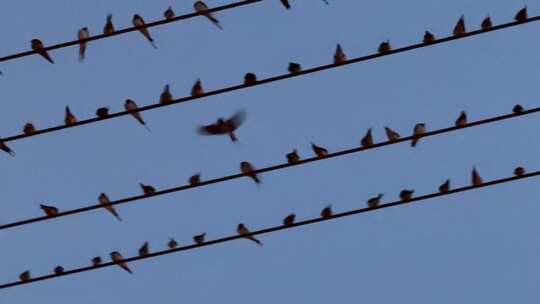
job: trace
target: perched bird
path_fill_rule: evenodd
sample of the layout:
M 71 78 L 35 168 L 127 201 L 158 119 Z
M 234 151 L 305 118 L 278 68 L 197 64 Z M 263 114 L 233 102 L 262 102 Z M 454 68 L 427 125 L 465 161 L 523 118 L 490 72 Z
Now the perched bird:
M 146 123 L 142 118 L 141 114 L 137 111 L 136 111 L 138 108 L 137 104 L 132 100 L 131 99 L 127 99 L 125 102 L 124 107 L 126 111 L 133 111 L 135 112 L 131 112 L 131 115 L 142 125 L 150 132 L 150 130 Z
M 101 257 L 97 256 L 98 257 L 94 257 L 91 261 L 93 266 L 96 266 L 101 265 L 102 261 Z
M 280 0 L 284 7 L 285 7 L 288 11 L 291 7 L 288 0 Z
M 464 16 L 462 15 L 456 24 L 453 30 L 453 35 L 457 37 L 457 36 L 461 36 L 465 34 L 466 34 L 466 32 Z
M 462 111 L 460 115 L 455 122 L 455 126 L 458 127 L 462 127 L 466 125 L 467 123 L 467 116 L 465 111 Z
M 411 143 L 411 147 L 415 147 L 418 141 L 426 131 L 426 128 L 424 123 L 419 123 L 417 124 L 416 124 L 413 130 L 413 134 Z
M 388 40 L 381 43 L 380 44 L 378 48 L 378 52 L 382 54 L 387 53 L 390 51 L 391 51 L 391 46 L 389 40 Z
M 311 141 L 311 145 L 312 149 L 317 156 L 320 157 L 324 157 L 328 155 L 328 153 L 327 149 L 324 148 L 316 145 L 312 142 Z
M 44 58 L 52 64 L 54 64 L 54 62 L 45 49 L 43 43 L 38 39 L 32 39 L 31 42 L 31 46 L 32 50 L 33 50 Z
M 393 130 L 388 127 L 384 127 L 386 135 L 389 141 L 392 142 L 398 140 L 400 138 L 400 134 Z
M 199 235 L 195 235 L 193 238 L 194 242 L 199 245 L 203 244 L 204 242 L 206 233 L 203 233 Z
M 253 73 L 249 72 L 245 74 L 244 79 L 244 85 L 252 85 L 256 83 L 257 81 L 257 76 Z
M 514 174 L 517 176 L 523 176 L 525 173 L 526 172 L 524 168 L 520 166 L 521 167 L 516 167 L 514 171 Z
M 263 246 L 262 242 L 254 237 L 248 229 L 243 223 L 239 223 L 237 227 L 237 233 L 245 238 L 250 240 L 256 243 L 261 246 Z
M 331 203 L 330 205 L 328 205 L 324 208 L 322 210 L 320 214 L 321 217 L 326 219 L 332 217 L 333 213 L 331 207 L 332 207 Z
M 173 100 L 173 96 L 171 92 L 170 91 L 170 85 L 168 84 L 166 84 L 161 94 L 160 95 L 160 99 L 159 103 L 162 104 L 168 104 L 172 102 Z
M 54 273 L 58 275 L 63 273 L 64 272 L 64 268 L 61 266 L 56 266 L 54 269 Z
M 77 34 L 79 42 L 79 62 L 83 62 L 83 61 L 85 58 L 85 54 L 87 46 L 87 41 L 80 41 L 90 37 L 89 31 L 87 27 L 80 28 Z
M 518 104 L 514 106 L 512 111 L 514 112 L 512 113 L 518 114 L 523 112 L 524 110 L 524 108 L 520 105 Z
M 147 27 L 144 26 L 146 26 L 145 22 L 141 16 L 137 14 L 136 13 L 133 17 L 132 22 L 135 27 L 142 27 L 138 29 L 142 34 L 151 44 L 153 48 L 157 49 L 157 47 L 152 37 L 151 37 Z
M 429 31 L 425 31 L 423 39 L 423 43 L 428 44 L 430 44 L 434 42 L 435 40 L 435 36 Z
M 407 201 L 411 199 L 414 192 L 414 190 L 409 190 L 405 189 L 400 192 L 399 196 L 402 201 Z
M 484 183 L 482 178 L 474 166 L 471 175 L 471 181 L 473 186 L 478 186 Z
M 216 26 L 221 30 L 223 30 L 222 26 L 220 24 L 218 19 L 210 12 L 208 12 L 208 8 L 206 4 L 202 1 L 197 1 L 194 3 L 194 7 L 195 11 L 206 17 Z
M 73 115 L 68 105 L 67 107 L 66 105 L 65 110 L 65 116 L 64 121 L 65 125 L 72 125 L 76 123 L 77 121 L 76 117 Z
M 142 183 L 139 183 L 140 186 L 142 190 L 144 195 L 151 195 L 155 193 L 156 191 L 154 187 L 150 185 L 146 185 Z
M 194 186 L 195 185 L 199 184 L 201 180 L 200 179 L 200 174 L 196 174 L 192 176 L 191 176 L 188 181 L 190 185 Z
M 169 6 L 165 11 L 163 15 L 164 15 L 165 19 L 171 19 L 175 17 L 175 14 L 171 6 Z
M 23 128 L 23 133 L 29 135 L 29 134 L 33 134 L 36 130 L 33 124 L 31 123 L 26 123 Z
M 301 72 L 302 69 L 300 64 L 295 62 L 290 62 L 288 66 L 288 71 L 293 74 L 296 73 Z
M 26 270 L 28 271 L 25 271 L 19 275 L 19 277 L 20 281 L 25 282 L 29 280 L 30 280 L 31 277 L 30 272 L 31 271 Z
M 299 155 L 298 154 L 296 149 L 294 149 L 294 150 L 286 155 L 287 161 L 289 164 L 293 164 L 298 162 L 300 159 Z
M 47 216 L 52 217 L 58 215 L 59 211 L 55 206 L 49 205 L 40 204 L 40 207 L 44 212 Z
M 242 124 L 245 120 L 246 116 L 246 112 L 242 110 L 238 111 L 228 119 L 222 118 L 223 117 L 218 118 L 216 122 L 212 124 L 200 126 L 198 129 L 199 134 L 206 135 L 221 135 L 228 134 L 232 142 L 236 142 L 238 140 L 236 136 L 235 132 Z
M 373 145 L 372 128 L 369 128 L 365 135 L 361 140 L 361 146 L 365 148 L 369 147 Z
M 379 206 L 381 200 L 384 194 L 380 193 L 375 197 L 373 197 L 367 200 L 367 204 L 369 208 L 374 208 L 378 206 Z
M 114 33 L 115 31 L 112 21 L 112 14 L 108 14 L 106 19 L 106 23 L 103 30 L 103 34 L 108 35 L 110 35 Z
M 15 152 L 12 149 L 8 147 L 2 139 L 0 139 L 0 149 L 9 154 L 12 156 L 15 156 Z
M 113 262 L 114 262 L 126 271 L 130 273 L 131 274 L 133 274 L 133 272 L 129 269 L 128 264 L 124 261 L 122 255 L 117 251 L 115 251 L 110 253 L 110 256 Z
M 288 215 L 283 219 L 283 225 L 286 226 L 291 226 L 295 221 L 295 215 L 296 214 L 292 213 Z
M 482 30 L 488 30 L 492 28 L 492 22 L 490 17 L 489 15 L 482 21 L 481 26 Z
M 439 186 L 439 188 L 438 188 L 440 193 L 445 193 L 449 191 L 450 189 L 450 179 L 447 179 L 444 183 Z
M 196 97 L 194 96 L 199 96 L 205 93 L 204 92 L 204 91 L 201 80 L 199 79 L 197 79 L 197 80 L 192 87 L 191 94 L 191 96 Z
M 122 221 L 122 220 L 112 205 L 110 205 L 110 201 L 108 197 L 105 193 L 101 193 L 98 198 L 98 200 L 101 205 L 105 205 L 105 208 L 119 220 L 117 221 Z
M 109 115 L 109 108 L 107 107 L 101 107 L 96 110 L 96 116 L 99 118 L 107 118 Z
M 343 64 L 347 59 L 345 54 L 340 44 L 337 44 L 337 46 L 334 55 L 334 64 Z
M 140 257 L 146 256 L 150 253 L 149 244 L 150 243 L 146 242 L 139 248 L 138 253 Z
M 525 5 L 525 7 L 518 11 L 516 15 L 515 16 L 515 21 L 520 22 L 526 21 L 528 18 L 527 8 Z
M 167 243 L 168 247 L 168 248 L 173 249 L 177 247 L 178 245 L 178 244 L 174 238 L 170 238 L 168 244 Z
M 247 176 L 253 179 L 257 185 L 260 185 L 261 183 L 260 179 L 259 179 L 255 173 L 254 174 L 255 169 L 253 165 L 246 161 L 242 161 L 240 165 L 240 171 Z

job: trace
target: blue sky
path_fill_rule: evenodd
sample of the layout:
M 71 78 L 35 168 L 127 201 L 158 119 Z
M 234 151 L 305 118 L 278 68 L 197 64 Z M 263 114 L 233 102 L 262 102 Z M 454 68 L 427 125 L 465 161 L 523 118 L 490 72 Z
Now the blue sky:
M 139 194 L 138 182 L 150 183 L 159 189 L 184 183 L 191 174 L 201 171 L 204 179 L 237 173 L 240 161 L 248 160 L 259 168 L 285 161 L 285 154 L 296 148 L 302 156 L 311 155 L 310 140 L 333 150 L 356 146 L 368 127 L 373 127 L 376 141 L 383 140 L 385 124 L 406 135 L 416 122 L 425 122 L 429 130 L 449 126 L 464 109 L 472 120 L 510 112 L 514 104 L 537 107 L 540 45 L 537 40 L 539 24 L 531 24 L 329 71 L 142 113 L 153 132 L 149 133 L 129 116 L 10 143 L 18 156 L 0 155 L 3 173 L 1 223 L 41 215 L 39 203 L 53 204 L 64 210 L 95 203 L 101 191 L 113 199 Z M 118 301 L 136 303 L 175 301 L 204 303 L 256 301 L 260 303 L 299 302 L 454 303 L 458 302 L 537 303 L 540 280 L 538 222 L 540 189 L 533 178 L 524 181 L 438 199 L 421 204 L 384 210 L 262 237 L 264 248 L 242 240 L 131 264 L 134 277 L 115 267 L 2 290 L 0 303 L 89 303 Z M 540 15 L 538 1 L 416 1 L 409 3 L 386 0 L 375 1 L 331 0 L 328 7 L 322 1 L 292 0 L 293 9 L 287 12 L 277 0 L 217 14 L 225 30 L 220 31 L 206 19 L 198 18 L 150 29 L 159 50 L 154 50 L 138 32 L 90 43 L 84 64 L 78 64 L 76 46 L 51 52 L 55 66 L 34 55 L 1 64 L 3 105 L 0 115 L 1 137 L 19 133 L 25 122 L 32 121 L 38 128 L 62 123 L 65 104 L 80 118 L 92 117 L 97 107 L 109 105 L 112 111 L 121 110 L 127 97 L 143 105 L 157 102 L 164 84 L 170 83 L 174 96 L 184 96 L 198 77 L 208 90 L 238 83 L 248 71 L 264 77 L 283 73 L 291 60 L 308 67 L 331 62 L 336 43 L 341 43 L 349 57 L 371 53 L 386 38 L 396 47 L 418 42 L 427 28 L 438 36 L 447 35 L 463 13 L 469 28 L 476 28 L 488 13 L 496 24 L 510 21 L 523 4 L 529 4 L 529 15 Z M 425 139 L 414 150 L 404 143 L 263 175 L 261 188 L 246 178 L 117 207 L 124 221 L 120 224 L 104 209 L 0 232 L 3 265 L 0 269 L 1 282 L 13 281 L 27 268 L 35 275 L 50 273 L 56 265 L 72 268 L 89 264 L 90 258 L 117 250 L 130 257 L 147 240 L 152 250 L 164 249 L 170 236 L 182 244 L 190 243 L 193 235 L 206 231 L 208 239 L 230 235 L 240 221 L 253 229 L 277 225 L 286 214 L 294 211 L 299 219 L 313 218 L 330 202 L 337 212 L 364 206 L 366 199 L 382 191 L 387 201 L 396 199 L 401 188 L 415 188 L 419 194 L 432 192 L 448 177 L 457 186 L 468 184 L 471 167 L 475 164 L 486 181 L 510 175 L 516 165 L 539 169 L 536 115 Z M 134 13 L 140 13 L 147 21 L 156 20 L 170 4 L 179 15 L 193 10 L 189 1 L 68 1 L 40 2 L 23 0 L 8 3 L 0 13 L 4 29 L 0 55 L 29 49 L 29 41 L 37 36 L 46 44 L 74 39 L 78 28 L 88 26 L 91 33 L 101 32 L 107 13 L 113 13 L 116 28 L 128 26 Z M 239 144 L 232 144 L 227 137 L 199 137 L 194 128 L 241 109 L 248 111 L 247 121 L 238 132 Z M 227 1 L 206 1 L 211 7 Z

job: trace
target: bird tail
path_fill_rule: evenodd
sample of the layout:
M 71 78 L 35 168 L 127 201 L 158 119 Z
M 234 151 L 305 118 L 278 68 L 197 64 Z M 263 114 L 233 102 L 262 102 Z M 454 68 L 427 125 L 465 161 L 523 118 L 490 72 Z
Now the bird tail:
M 412 139 L 411 143 L 411 147 L 415 147 L 416 146 L 419 139 L 420 138 L 416 137 Z
M 261 180 L 255 175 L 253 175 L 251 176 L 253 180 L 254 180 L 257 185 L 260 185 L 261 184 Z
M 129 273 L 133 275 L 133 272 L 126 266 L 122 265 L 121 267 Z
M 158 49 L 157 45 L 156 45 L 151 37 L 149 37 L 149 40 L 151 44 L 154 49 Z
M 208 16 L 208 17 L 213 23 L 213 24 L 221 30 L 223 30 L 223 28 L 220 23 L 218 19 L 211 15 Z
M 79 50 L 79 62 L 81 63 L 83 62 L 85 58 L 85 54 L 86 46 L 82 46 L 82 44 Z
M 119 215 L 114 208 L 113 209 L 111 205 L 110 207 L 112 208 L 108 210 L 115 216 L 118 221 L 122 222 L 122 218 Z
M 252 237 L 253 241 L 257 243 L 259 246 L 263 246 L 263 243 L 259 240 L 254 237 Z
M 53 59 L 49 56 L 47 52 L 45 52 L 42 54 L 44 58 L 52 64 L 54 64 L 54 63 Z
M 143 126 L 147 129 L 148 132 L 151 132 L 151 130 L 145 122 L 142 122 Z

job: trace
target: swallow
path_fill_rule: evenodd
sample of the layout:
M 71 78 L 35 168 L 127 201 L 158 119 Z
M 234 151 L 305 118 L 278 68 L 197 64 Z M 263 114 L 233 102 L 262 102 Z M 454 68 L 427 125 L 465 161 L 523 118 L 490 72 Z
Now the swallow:
M 294 62 L 290 62 L 288 66 L 288 72 L 292 74 L 297 73 L 302 71 L 301 65 L 298 63 Z
M 64 268 L 61 266 L 56 266 L 54 269 L 54 273 L 58 275 L 62 274 L 64 272 Z
M 59 211 L 56 207 L 49 205 L 40 204 L 40 207 L 44 212 L 47 216 L 52 217 L 58 215 Z
M 253 73 L 249 72 L 245 74 L 244 79 L 244 85 L 252 85 L 256 83 L 257 81 L 257 76 Z
M 127 99 L 125 102 L 124 107 L 126 111 L 133 111 L 135 112 L 131 112 L 131 115 L 142 125 L 150 132 L 150 128 L 148 127 L 146 123 L 142 118 L 141 114 L 137 111 L 136 111 L 138 108 L 137 104 L 132 100 L 131 99 Z
M 435 40 L 435 36 L 429 31 L 425 31 L 423 39 L 423 43 L 426 44 L 430 44 L 434 42 Z
M 280 0 L 284 7 L 285 7 L 288 11 L 291 7 L 288 0 Z
M 221 117 L 217 119 L 215 123 L 207 125 L 200 126 L 198 129 L 198 133 L 202 135 L 219 135 L 228 134 L 232 142 L 238 141 L 235 132 L 242 124 L 245 120 L 246 116 L 246 112 L 242 110 L 237 112 L 227 120 Z
M 411 199 L 414 192 L 414 190 L 409 190 L 405 189 L 400 192 L 399 196 L 402 201 L 407 201 Z
M 0 139 L 0 149 L 14 157 L 15 156 L 15 152 L 10 148 L 6 145 L 2 139 Z
M 170 238 L 168 244 L 167 243 L 168 247 L 168 248 L 173 249 L 177 247 L 178 245 L 178 244 L 174 238 Z
M 200 79 L 197 79 L 197 80 L 192 87 L 191 94 L 191 96 L 196 97 L 194 96 L 199 96 L 203 94 L 204 94 L 204 90 Z
M 320 157 L 324 157 L 328 155 L 328 150 L 320 146 L 315 145 L 312 141 L 311 144 L 312 149 L 316 155 L 316 156 Z
M 479 186 L 483 184 L 483 180 L 482 178 L 476 169 L 476 167 L 473 167 L 473 169 L 471 173 L 471 182 L 473 186 Z
M 346 62 L 347 60 L 346 56 L 340 44 L 337 44 L 337 45 L 334 56 L 334 64 L 342 64 Z
M 23 128 L 23 133 L 27 135 L 33 134 L 36 130 L 33 124 L 31 123 L 26 123 Z
M 173 96 L 171 92 L 170 93 L 170 88 L 169 84 L 166 84 L 161 94 L 160 95 L 160 104 L 168 104 L 172 102 L 173 100 Z
M 518 114 L 523 112 L 524 110 L 524 108 L 520 105 L 518 104 L 514 106 L 512 111 L 513 111 L 514 114 Z
M 98 118 L 102 118 L 103 119 L 108 117 L 109 115 L 109 108 L 107 107 L 101 107 L 97 109 L 95 114 Z
M 260 180 L 255 173 L 254 174 L 255 169 L 253 165 L 246 161 L 242 161 L 240 165 L 240 171 L 245 175 L 253 179 L 256 184 L 260 186 L 261 182 Z
M 372 130 L 373 129 L 369 128 L 365 135 L 361 140 L 361 146 L 365 148 L 372 146 L 373 144 Z
M 26 271 L 25 271 L 19 275 L 19 277 L 20 281 L 25 282 L 31 279 L 30 271 L 28 270 Z
M 328 205 L 324 208 L 322 210 L 320 214 L 321 217 L 326 219 L 332 217 L 333 215 L 332 208 L 331 210 L 332 204 Z
M 206 4 L 202 1 L 196 1 L 194 4 L 194 8 L 196 12 L 206 17 L 217 27 L 221 30 L 223 30 L 222 26 L 220 24 L 218 19 L 210 12 L 208 12 L 208 8 Z
M 411 143 L 411 147 L 415 147 L 420 138 L 421 138 L 426 131 L 426 128 L 424 123 L 420 123 L 416 124 L 413 130 L 413 134 Z
M 294 149 L 294 150 L 286 155 L 287 161 L 289 164 L 293 164 L 299 162 L 300 160 L 300 158 L 298 154 L 296 149 Z
M 515 21 L 520 22 L 526 21 L 528 18 L 527 8 L 525 5 L 525 7 L 518 11 L 516 15 L 515 16 Z
M 76 117 L 74 116 L 70 110 L 69 106 L 66 106 L 65 109 L 65 116 L 64 121 L 65 125 L 72 125 L 76 123 L 77 121 Z
M 87 41 L 80 41 L 90 37 L 89 31 L 87 27 L 84 27 L 80 29 L 77 34 L 79 42 L 79 62 L 83 62 L 83 61 L 85 58 L 85 54 L 87 46 Z
M 151 44 L 153 48 L 157 49 L 157 47 L 152 37 L 151 37 L 147 27 L 144 26 L 146 26 L 145 22 L 141 16 L 137 14 L 136 13 L 133 17 L 132 22 L 135 27 L 142 27 L 138 29 L 141 33 Z
M 283 226 L 290 226 L 294 224 L 295 220 L 295 215 L 296 214 L 292 213 L 288 215 L 283 219 Z
M 439 188 L 438 188 L 440 193 L 445 193 L 449 191 L 450 189 L 450 179 L 447 179 L 444 183 L 439 186 Z
M 492 22 L 490 17 L 489 15 L 482 21 L 481 26 L 482 30 L 488 30 L 492 28 Z
M 523 176 L 526 172 L 524 168 L 522 167 L 516 167 L 514 171 L 514 174 L 517 176 Z
M 146 185 L 142 183 L 139 183 L 140 186 L 142 190 L 144 195 L 151 195 L 155 193 L 156 191 L 154 187 L 150 185 Z
M 193 238 L 194 242 L 198 245 L 200 245 L 204 243 L 206 233 L 203 233 L 199 235 L 195 235 Z
M 261 246 L 263 246 L 263 243 L 259 240 L 253 236 L 246 226 L 242 223 L 239 223 L 237 227 L 237 233 L 245 238 L 254 242 Z
M 124 259 L 121 254 L 117 251 L 115 251 L 110 253 L 110 258 L 111 256 L 112 261 L 118 265 L 126 271 L 131 274 L 133 274 L 133 272 L 129 269 L 128 264 L 124 261 L 122 260 Z
M 375 197 L 373 197 L 367 200 L 367 204 L 369 208 L 374 208 L 378 206 L 379 206 L 381 200 L 384 194 L 380 193 Z
M 47 52 L 41 40 L 37 39 L 32 39 L 31 42 L 31 46 L 32 50 L 33 50 L 44 58 L 52 64 L 54 64 L 54 62 Z
M 465 111 L 462 111 L 460 115 L 455 122 L 455 126 L 458 127 L 462 127 L 466 125 L 467 123 L 467 116 Z
M 150 243 L 146 242 L 139 248 L 138 253 L 140 257 L 146 256 L 150 253 L 149 244 Z
M 98 198 L 99 204 L 104 205 L 107 210 L 116 217 L 118 221 L 122 221 L 122 220 L 112 205 L 110 205 L 110 201 L 108 197 L 105 193 L 101 193 Z
M 381 54 L 383 54 L 387 53 L 391 51 L 391 46 L 389 40 L 388 40 L 381 43 L 380 44 L 378 48 L 378 52 Z
M 387 135 L 388 141 L 392 142 L 398 140 L 400 138 L 400 134 L 393 130 L 388 127 L 384 127 L 386 135 Z
M 163 15 L 164 15 L 165 19 L 171 19 L 175 17 L 175 14 L 171 6 L 169 6 L 165 11 Z
M 108 14 L 106 19 L 106 23 L 103 30 L 103 34 L 108 35 L 110 35 L 114 33 L 115 31 L 112 21 L 112 14 Z
M 91 260 L 93 266 L 96 266 L 101 265 L 102 261 L 101 257 L 97 256 L 95 257 Z
M 200 178 L 200 174 L 196 174 L 192 176 L 191 176 L 188 181 L 191 186 L 193 186 L 199 184 L 201 180 Z
M 462 15 L 456 24 L 453 30 L 453 35 L 457 37 L 466 34 L 466 32 L 464 16 Z

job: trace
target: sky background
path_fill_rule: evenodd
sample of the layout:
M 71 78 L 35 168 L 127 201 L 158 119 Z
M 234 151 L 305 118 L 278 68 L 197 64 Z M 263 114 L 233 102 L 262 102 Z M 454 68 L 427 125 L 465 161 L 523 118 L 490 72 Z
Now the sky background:
M 334 151 L 355 146 L 370 126 L 377 142 L 384 139 L 384 125 L 388 125 L 405 136 L 417 122 L 425 122 L 429 130 L 451 126 L 461 110 L 467 110 L 470 121 L 508 113 L 517 102 L 528 108 L 538 106 L 540 65 L 539 23 L 530 24 L 305 76 L 142 113 L 152 131 L 148 132 L 129 116 L 9 143 L 18 155 L 0 154 L 3 223 L 41 215 L 40 203 L 52 204 L 63 210 L 94 204 L 100 191 L 115 199 L 140 194 L 139 181 L 161 189 L 185 183 L 189 176 L 200 171 L 205 179 L 237 173 L 240 161 L 247 160 L 260 167 L 278 164 L 295 147 L 303 158 L 311 155 L 310 140 Z M 116 266 L 2 290 L 0 303 L 158 303 L 294 303 L 403 303 L 538 303 L 540 278 L 539 205 L 540 188 L 535 178 L 504 185 L 261 236 L 264 247 L 242 240 L 132 263 L 133 277 Z M 341 43 L 349 58 L 372 53 L 381 41 L 389 39 L 394 47 L 417 43 L 427 28 L 438 36 L 448 36 L 458 18 L 464 13 L 468 29 L 476 29 L 488 13 L 496 24 L 511 21 L 516 11 L 528 3 L 530 15 L 540 15 L 540 1 L 453 0 L 379 1 L 330 0 L 330 6 L 315 0 L 292 0 L 292 10 L 286 11 L 277 0 L 270 0 L 217 14 L 225 30 L 220 31 L 203 17 L 150 29 L 159 49 L 155 51 L 138 32 L 90 43 L 84 64 L 77 63 L 77 46 L 50 52 L 57 63 L 53 66 L 36 55 L 2 63 L 0 127 L 2 137 L 18 134 L 29 120 L 39 128 L 62 124 L 66 104 L 79 119 L 92 117 L 97 108 L 108 104 L 113 112 L 121 110 L 127 97 L 142 105 L 156 103 L 163 86 L 169 82 L 176 98 L 186 95 L 198 77 L 207 90 L 238 84 L 249 71 L 263 78 L 285 72 L 290 60 L 309 67 L 331 62 L 336 43 Z M 264 174 L 260 188 L 247 178 L 162 196 L 116 207 L 124 221 L 120 223 L 103 209 L 0 232 L 2 245 L 0 275 L 2 283 L 14 281 L 22 271 L 30 269 L 34 276 L 50 273 L 57 264 L 69 269 L 88 265 L 92 257 L 118 250 L 125 256 L 133 256 L 146 240 L 153 251 L 165 249 L 169 236 L 186 245 L 193 235 L 206 232 L 209 239 L 231 235 L 240 221 L 253 230 L 279 224 L 284 216 L 295 211 L 299 220 L 315 217 L 330 202 L 336 212 L 363 207 L 367 198 L 383 191 L 385 201 L 394 201 L 402 188 L 415 188 L 418 194 L 432 193 L 448 177 L 454 186 L 468 185 L 473 164 L 487 181 L 509 176 L 518 164 L 532 171 L 540 169 L 537 114 L 528 116 L 422 140 L 415 150 L 406 143 Z M 159 19 L 169 4 L 179 14 L 192 12 L 192 1 L 153 0 L 37 1 L 9 1 L 0 12 L 2 30 L 1 56 L 29 49 L 29 41 L 37 36 L 46 44 L 72 40 L 80 27 L 87 26 L 91 33 L 101 33 L 107 13 L 113 13 L 116 28 L 130 26 L 133 13 L 139 13 L 148 21 Z M 238 132 L 239 143 L 233 145 L 227 137 L 200 137 L 194 128 L 241 109 L 248 111 L 247 120 Z M 230 1 L 206 1 L 211 8 Z

